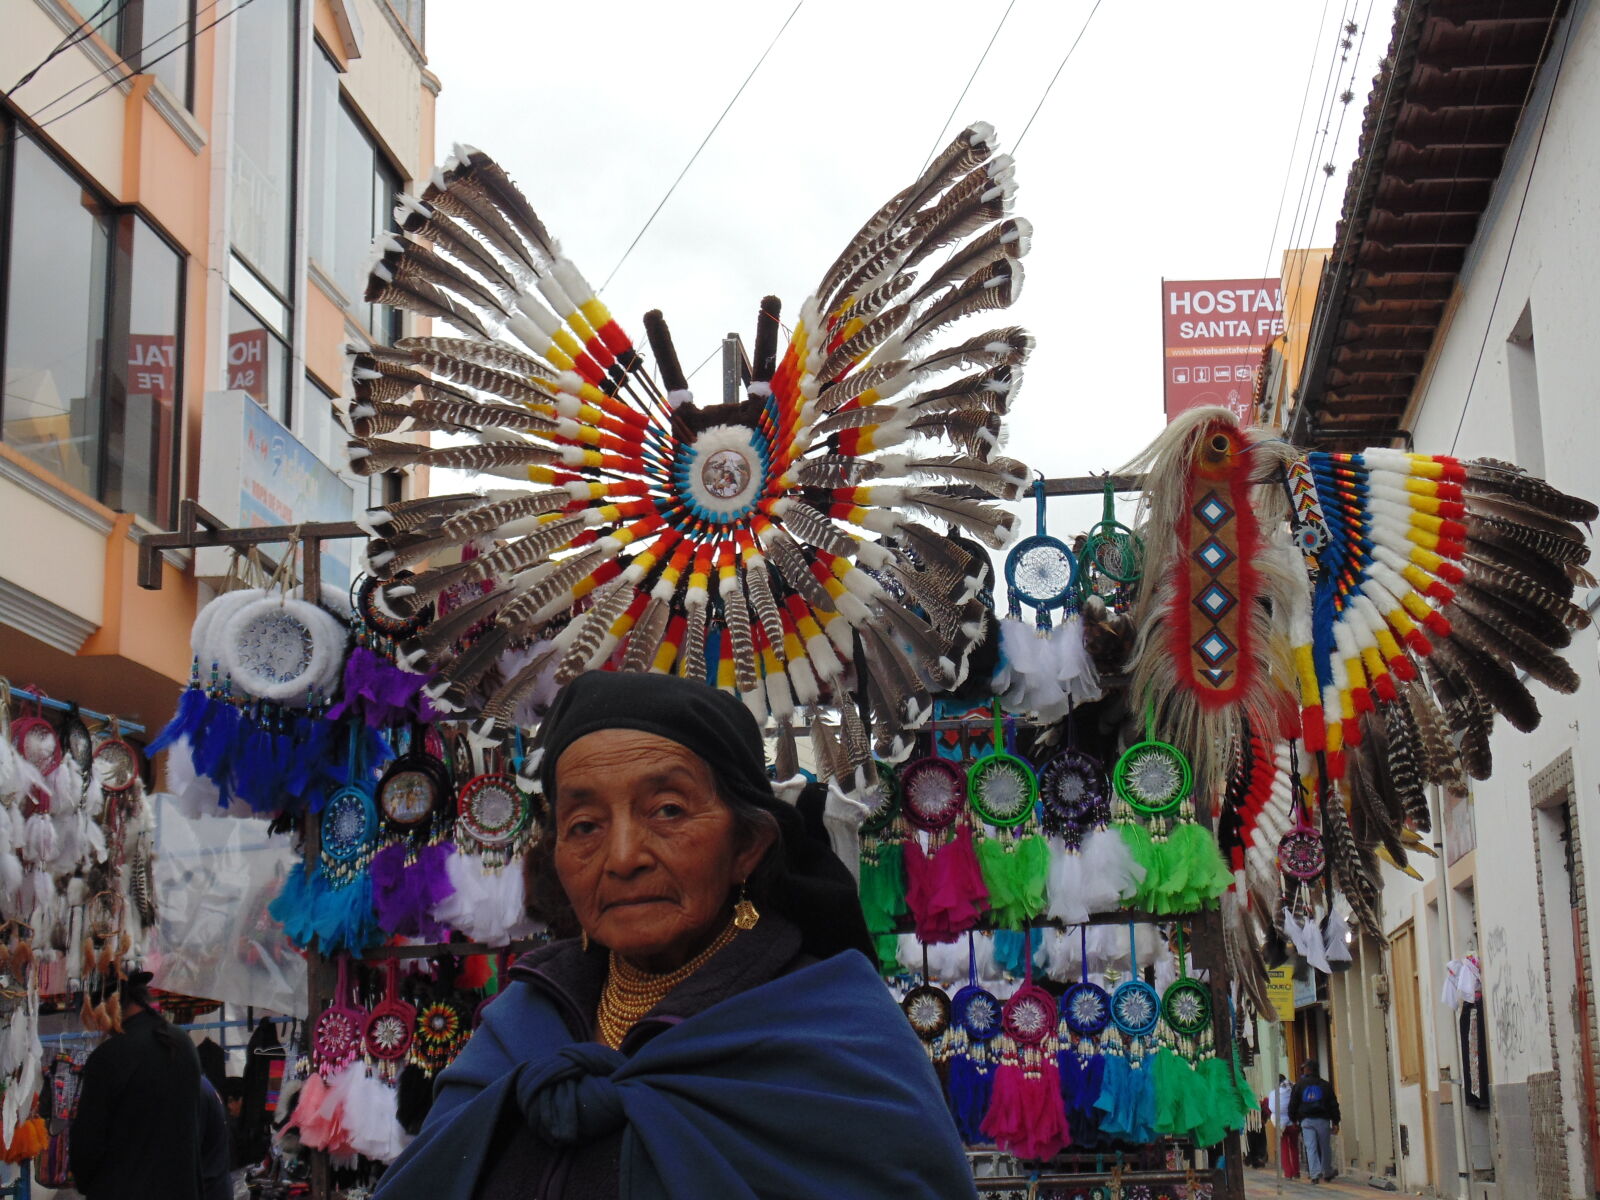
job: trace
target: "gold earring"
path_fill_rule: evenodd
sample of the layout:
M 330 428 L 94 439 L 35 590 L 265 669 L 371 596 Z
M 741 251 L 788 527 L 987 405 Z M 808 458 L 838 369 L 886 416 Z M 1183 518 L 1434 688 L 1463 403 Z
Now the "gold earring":
M 742 931 L 748 931 L 755 928 L 760 918 L 759 912 L 747 896 L 745 882 L 740 884 L 740 897 L 735 906 L 733 920 L 734 926 Z
M 586 953 L 589 948 L 589 936 L 586 931 L 581 931 L 580 938 L 582 951 Z

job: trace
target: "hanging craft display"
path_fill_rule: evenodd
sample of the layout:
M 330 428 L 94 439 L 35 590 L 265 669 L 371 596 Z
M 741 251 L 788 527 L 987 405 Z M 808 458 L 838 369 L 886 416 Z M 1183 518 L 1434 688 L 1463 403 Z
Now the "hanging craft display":
M 1558 653 L 1590 618 L 1572 599 L 1577 588 L 1592 586 L 1583 524 L 1600 510 L 1507 463 L 1377 448 L 1354 454 L 1295 451 L 1271 431 L 1246 429 L 1222 408 L 1182 413 L 1131 467 L 1147 469 L 1141 533 L 1150 549 L 1132 686 L 1141 702 L 1152 702 L 1169 737 L 1196 748 L 1196 772 L 1206 787 L 1221 786 L 1228 759 L 1249 735 L 1298 737 L 1310 753 L 1329 875 L 1365 933 L 1381 943 L 1379 853 L 1403 867 L 1428 819 L 1425 787 L 1489 771 L 1488 736 L 1496 711 L 1524 731 L 1538 723 L 1538 707 L 1519 671 L 1560 693 L 1574 690 L 1578 676 Z M 1284 866 L 1309 874 L 1315 863 L 1310 830 L 1296 829 Z M 1253 988 L 1261 984 L 1235 922 L 1231 962 Z
M 991 1103 L 995 1069 L 999 1055 L 996 1042 L 1002 1032 L 1002 1004 L 992 993 L 978 983 L 974 934 L 968 933 L 968 969 L 965 985 L 951 998 L 953 1041 L 947 1050 L 948 1086 L 952 1112 L 964 1142 L 972 1143 L 983 1140 L 982 1123 Z
M 800 308 L 787 347 L 779 351 L 779 301 L 763 300 L 746 394 L 718 405 L 696 403 L 661 314 L 644 318 L 655 373 L 499 164 L 477 150 L 460 149 L 418 199 L 401 198 L 399 234 L 387 239 L 367 296 L 447 322 L 465 336 L 409 338 L 356 356 L 351 466 L 363 476 L 423 464 L 509 477 L 538 486 L 400 502 L 370 511 L 369 564 L 384 580 L 372 603 L 404 620 L 454 587 L 482 584 L 481 593 L 404 644 L 407 661 L 434 674 L 426 692 L 447 711 L 482 713 L 481 735 L 503 737 L 520 697 L 552 676 L 559 681 L 591 667 L 674 671 L 737 692 L 761 718 L 789 719 L 796 708 L 843 697 L 844 672 L 859 637 L 874 722 L 889 730 L 918 726 L 931 712 L 931 690 L 955 683 L 970 652 L 973 556 L 922 522 L 948 522 L 998 549 L 1014 521 L 1005 509 L 969 497 L 970 487 L 1004 500 L 1018 495 L 1025 471 L 994 451 L 1032 339 L 1014 327 L 947 341 L 942 333 L 966 316 L 1007 308 L 1019 287 L 1031 230 L 1010 212 L 1013 167 L 986 124 L 963 130 L 914 183 L 872 215 Z M 544 638 L 549 646 L 507 678 L 496 673 L 507 649 Z M 434 448 L 388 436 L 406 430 L 447 430 L 468 436 Z M 471 543 L 493 547 L 455 565 L 437 552 Z M 878 579 L 888 576 L 916 605 L 895 602 Z
M 351 989 L 348 957 L 339 956 L 334 998 L 329 1007 L 317 1017 L 311 1032 L 312 1068 L 326 1079 L 349 1067 L 361 1053 L 365 1014 L 351 1002 Z
M 997 701 L 993 707 L 993 741 L 988 752 L 973 763 L 968 772 L 968 798 L 974 812 L 987 824 L 1002 828 L 1015 827 L 1033 816 L 1038 794 L 1038 781 L 1030 765 L 1023 759 L 1005 750 L 1005 740 L 999 706 Z
M 1087 937 L 1087 926 L 1080 928 L 1081 978 L 1064 992 L 1060 1001 L 1060 1015 L 1072 1034 L 1081 1037 L 1096 1037 L 1112 1022 L 1111 997 L 1100 987 L 1089 979 Z
M 315 943 L 322 953 L 359 952 L 381 934 L 374 917 L 372 880 L 368 869 L 376 848 L 379 818 L 372 790 L 371 769 L 364 757 L 365 737 L 353 723 L 348 728 L 345 783 L 329 796 L 319 817 L 320 851 L 317 861 L 291 870 L 269 910 L 293 943 L 304 948 Z
M 1173 745 L 1155 739 L 1153 710 L 1147 713 L 1145 738 L 1132 745 L 1119 757 L 1113 772 L 1113 785 L 1118 796 L 1141 815 L 1158 816 L 1174 812 L 1193 790 L 1193 774 L 1187 757 Z
M 1080 554 L 1079 571 L 1085 589 L 1090 590 L 1104 598 L 1118 599 L 1141 582 L 1144 568 L 1144 548 L 1142 540 L 1125 525 L 1116 520 L 1114 483 L 1108 476 L 1103 489 L 1102 519 L 1090 529 Z
M 1044 479 L 1038 477 L 1033 484 L 1036 517 L 1034 534 L 1021 540 L 1008 553 L 1004 565 L 1012 616 L 1017 615 L 1018 605 L 1024 603 L 1035 610 L 1035 621 L 1041 629 L 1049 629 L 1052 624 L 1051 613 L 1057 609 L 1076 608 L 1079 594 L 1077 561 L 1067 545 L 1047 533 Z
M 989 907 L 989 895 L 977 855 L 968 807 L 944 795 L 942 800 L 955 819 L 936 829 L 922 832 L 908 813 L 907 820 L 913 827 L 903 843 L 903 859 L 906 881 L 906 905 L 913 918 L 918 939 L 924 943 L 950 943 L 977 924 Z
M 898 771 L 903 814 L 907 822 L 917 829 L 931 833 L 942 833 L 956 822 L 967 802 L 967 778 L 955 763 L 936 755 L 930 755 L 908 763 Z
M 1057 1023 L 1056 1001 L 1049 993 L 1032 982 L 1032 955 L 1027 955 L 1025 983 L 1006 1001 L 1001 1014 L 1002 1026 L 1008 1040 L 995 1073 L 989 1111 L 981 1129 L 1001 1149 L 1030 1160 L 1050 1159 L 1071 1141 L 1062 1100 L 1056 1050 L 1053 1044 Z
M 386 967 L 386 987 L 384 998 L 367 1016 L 362 1035 L 365 1053 L 386 1068 L 390 1080 L 398 1073 L 398 1065 L 406 1059 L 412 1047 L 418 1014 L 416 1008 L 402 1000 L 399 994 L 399 960 L 390 958 Z
M 993 688 L 1007 711 L 1031 713 L 1044 722 L 1058 720 L 1078 705 L 1101 698 L 1098 673 L 1084 646 L 1083 624 L 1079 614 L 1080 588 L 1077 561 L 1066 544 L 1046 533 L 1044 482 L 1038 479 L 1034 486 L 1036 511 L 1035 534 L 1019 542 L 1007 556 L 1008 614 L 1000 625 L 1002 660 L 993 680 Z M 1034 628 L 1021 620 L 1021 604 L 1035 609 Z M 1051 614 L 1058 610 L 1063 614 L 1058 625 Z
M 1209 987 L 1188 975 L 1183 932 L 1180 925 L 1176 931 L 1179 978 L 1167 986 L 1161 997 L 1161 1016 L 1169 1028 L 1184 1038 L 1197 1039 L 1211 1028 L 1212 1016 L 1212 1001 Z
M 1110 1005 L 1111 1018 L 1118 1030 L 1130 1037 L 1143 1037 L 1153 1032 L 1161 1016 L 1161 1000 L 1154 988 L 1140 977 L 1137 959 L 1137 950 L 1133 923 L 1128 925 L 1131 965 L 1129 977 L 1120 983 L 1111 994 Z

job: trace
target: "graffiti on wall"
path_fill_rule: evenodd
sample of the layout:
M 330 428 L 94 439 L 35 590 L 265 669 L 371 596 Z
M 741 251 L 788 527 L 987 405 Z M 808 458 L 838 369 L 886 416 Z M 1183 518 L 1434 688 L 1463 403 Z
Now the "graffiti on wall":
M 1525 1070 L 1543 1066 L 1544 1050 L 1548 1045 L 1546 1026 L 1547 1010 L 1542 976 L 1532 958 L 1525 952 L 1513 956 L 1508 933 L 1503 926 L 1490 927 L 1485 943 L 1485 978 L 1492 1035 L 1496 1057 L 1506 1070 L 1517 1064 Z

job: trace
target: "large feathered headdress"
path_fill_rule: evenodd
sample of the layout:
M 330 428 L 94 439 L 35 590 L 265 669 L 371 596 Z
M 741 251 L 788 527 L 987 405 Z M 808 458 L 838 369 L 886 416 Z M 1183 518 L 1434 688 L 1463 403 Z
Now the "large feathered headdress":
M 518 699 L 553 672 L 559 681 L 608 662 L 626 670 L 671 671 L 738 692 L 762 719 L 863 690 L 884 730 L 912 727 L 928 714 L 930 694 L 959 681 L 974 634 L 977 563 L 931 523 L 947 524 L 998 548 L 1014 518 L 982 497 L 1015 498 L 1027 475 L 1020 463 L 998 456 L 1001 420 L 1016 393 L 1032 338 L 1013 326 L 959 339 L 947 333 L 961 318 L 1007 308 L 1019 292 L 1031 228 L 1010 214 L 1014 170 L 986 124 L 965 129 L 915 182 L 876 212 L 824 274 L 779 353 L 779 302 L 761 302 L 750 381 L 735 403 L 696 404 L 660 312 L 644 317 L 655 374 L 505 172 L 482 152 L 461 148 L 418 199 L 401 198 L 400 232 L 385 242 L 366 297 L 446 321 L 467 336 L 408 338 L 355 357 L 351 464 L 362 475 L 424 463 L 509 478 L 519 486 L 395 503 L 371 511 L 370 569 L 387 580 L 380 601 L 405 618 L 450 591 L 457 605 L 401 648 L 407 665 L 435 673 L 428 690 L 446 711 L 482 710 L 485 734 L 503 731 Z M 432 447 L 395 436 L 411 430 L 464 435 Z M 506 671 L 507 649 L 531 645 L 536 653 Z
M 1575 691 L 1579 677 L 1558 653 L 1590 618 L 1572 599 L 1576 586 L 1594 586 L 1583 529 L 1600 510 L 1507 463 L 1372 449 L 1359 454 L 1299 453 L 1266 431 L 1243 429 L 1227 410 L 1209 407 L 1183 415 L 1137 463 L 1148 470 L 1145 501 L 1146 583 L 1132 686 L 1136 699 L 1153 705 L 1163 729 L 1197 754 L 1203 784 L 1220 788 L 1227 758 L 1247 738 L 1297 737 L 1306 749 L 1331 875 L 1363 927 L 1378 940 L 1379 857 L 1401 866 L 1430 819 L 1424 786 L 1488 777 L 1490 728 L 1496 711 L 1524 732 L 1538 725 L 1539 709 L 1520 672 L 1559 692 Z

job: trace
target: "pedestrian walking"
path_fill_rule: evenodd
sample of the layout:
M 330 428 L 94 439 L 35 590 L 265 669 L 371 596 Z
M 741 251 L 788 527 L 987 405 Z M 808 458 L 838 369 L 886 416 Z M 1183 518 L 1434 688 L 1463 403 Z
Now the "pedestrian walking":
M 201 1092 L 199 1060 L 194 1045 L 155 1010 L 148 990 L 151 974 L 137 971 L 121 984 L 122 1031 L 108 1038 L 90 1055 L 82 1073 L 79 1106 L 70 1131 L 69 1154 L 73 1176 L 87 1200 L 201 1200 L 200 1143 Z
M 1333 1085 L 1319 1075 L 1317 1060 L 1309 1059 L 1304 1062 L 1301 1074 L 1292 1091 L 1289 1107 L 1290 1120 L 1301 1127 L 1307 1174 L 1313 1184 L 1333 1179 L 1337 1173 L 1332 1160 L 1331 1135 L 1338 1132 L 1340 1121 L 1340 1109 Z

